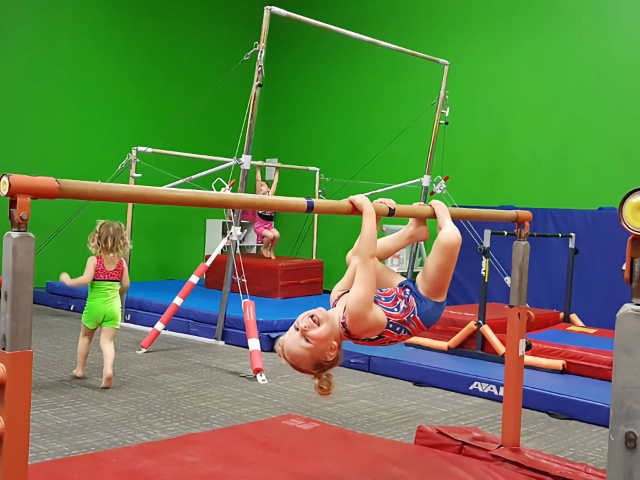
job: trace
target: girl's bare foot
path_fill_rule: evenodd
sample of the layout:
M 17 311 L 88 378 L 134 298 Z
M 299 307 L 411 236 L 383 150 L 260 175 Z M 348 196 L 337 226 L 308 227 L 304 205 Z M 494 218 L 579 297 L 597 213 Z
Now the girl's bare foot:
M 112 388 L 113 382 L 113 373 L 112 371 L 110 372 L 104 372 L 103 374 L 103 378 L 102 383 L 100 387 L 102 389 L 108 389 Z
M 271 255 L 268 247 L 263 245 L 260 250 L 264 257 L 269 258 L 271 257 Z
M 272 259 L 276 259 L 276 257 L 273 250 L 272 250 L 270 254 L 270 258 Z
M 428 241 L 429 237 L 429 230 L 426 223 L 426 220 L 413 218 L 409 220 L 407 227 L 408 231 L 411 236 L 413 243 L 422 242 Z M 422 202 L 417 202 L 412 205 L 426 205 Z
M 85 374 L 84 371 L 78 368 L 77 368 L 73 370 L 73 374 L 76 378 L 80 379 L 84 378 Z

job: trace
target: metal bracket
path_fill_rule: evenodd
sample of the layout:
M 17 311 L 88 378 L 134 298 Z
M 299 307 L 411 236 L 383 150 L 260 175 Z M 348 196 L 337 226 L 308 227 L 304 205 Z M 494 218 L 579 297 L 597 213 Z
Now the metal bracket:
M 256 378 L 259 384 L 268 384 L 268 381 L 266 376 L 264 372 L 260 372 L 259 374 L 241 374 L 238 376 L 245 378 Z
M 28 228 L 28 222 L 30 218 L 30 198 L 23 195 L 19 195 L 10 199 L 9 208 L 9 218 L 12 231 L 17 232 L 26 232 Z
M 230 238 L 234 241 L 240 242 L 243 238 L 246 232 L 243 232 L 241 227 L 239 226 L 231 226 L 230 232 L 231 232 Z
M 530 230 L 530 226 L 529 222 L 525 222 L 523 223 L 518 223 L 516 226 L 516 231 L 515 231 L 517 239 L 522 241 L 523 240 L 527 240 L 529 236 Z

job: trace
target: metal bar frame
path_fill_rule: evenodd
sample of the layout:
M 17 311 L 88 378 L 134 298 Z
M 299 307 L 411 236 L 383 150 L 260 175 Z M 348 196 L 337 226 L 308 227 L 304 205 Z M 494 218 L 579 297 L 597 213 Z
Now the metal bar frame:
M 162 149 L 150 147 L 139 146 L 133 148 L 131 155 L 130 175 L 129 184 L 134 186 L 135 180 L 139 175 L 136 172 L 136 164 L 138 160 L 138 153 L 152 154 L 197 159 L 218 162 L 224 162 L 225 164 L 221 166 L 206 170 L 196 174 L 165 185 L 164 188 L 172 188 L 179 185 L 229 167 L 242 162 L 237 159 L 232 158 L 199 154 Z M 275 163 L 276 164 L 259 161 L 250 161 L 250 165 L 258 167 L 272 167 L 284 169 L 307 171 L 315 171 L 316 180 L 314 196 L 317 200 L 319 197 L 319 189 L 320 171 L 319 167 L 294 165 Z M 133 204 L 129 204 L 127 209 L 126 220 L 126 229 L 129 242 L 131 239 L 131 231 L 133 223 Z M 313 243 L 312 258 L 315 259 L 317 255 L 318 219 L 316 214 L 314 218 L 313 233 Z M 130 257 L 126 259 L 130 270 L 131 266 Z
M 248 126 L 245 140 L 244 157 L 248 157 L 247 162 L 251 162 L 251 155 L 259 94 L 264 74 L 264 61 L 271 14 L 291 19 L 395 51 L 445 66 L 444 69 L 429 150 L 427 158 L 426 173 L 423 181 L 422 202 L 425 202 L 429 192 L 430 180 L 430 174 L 433 162 L 438 131 L 444 99 L 446 95 L 446 84 L 449 67 L 448 61 L 402 47 L 309 18 L 272 6 L 267 6 L 264 10 L 263 21 L 260 41 L 257 48 L 258 52 L 254 82 L 251 95 Z M 232 276 L 231 261 L 236 251 L 236 246 L 232 241 L 232 246 L 229 250 L 216 333 L 216 340 L 221 341 L 228 298 L 231 286 Z M 408 267 L 408 279 L 412 276 L 417 252 L 418 244 L 412 246 Z M 243 168 L 239 189 L 239 193 L 243 193 L 246 181 L 246 173 Z M 317 218 L 314 218 L 314 254 L 317 247 Z M 241 212 L 237 211 L 234 220 L 234 225 L 239 225 Z M 319 191 L 319 184 L 317 180 L 316 199 Z

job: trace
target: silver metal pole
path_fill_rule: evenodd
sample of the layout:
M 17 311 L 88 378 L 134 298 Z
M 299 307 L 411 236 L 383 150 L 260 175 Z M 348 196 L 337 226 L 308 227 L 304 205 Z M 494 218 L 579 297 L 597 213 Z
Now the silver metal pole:
M 243 160 L 239 187 L 238 192 L 245 193 L 247 177 L 251 164 L 251 156 L 257 112 L 258 100 L 262 85 L 264 74 L 264 60 L 271 10 L 267 7 L 264 11 L 263 21 L 254 77 L 254 82 L 251 94 L 249 115 L 243 155 Z M 231 247 L 228 252 L 225 274 L 216 330 L 216 340 L 222 343 L 222 336 L 224 328 L 224 323 L 230 290 L 233 279 L 233 269 L 235 257 L 238 246 L 238 239 L 232 237 Z M 240 226 L 242 210 L 236 210 L 233 214 L 233 224 L 235 230 Z
M 607 469 L 607 478 L 614 480 L 636 479 L 640 470 L 640 451 L 638 447 L 638 437 L 640 433 L 640 377 L 638 373 L 638 342 L 640 342 L 640 237 L 630 239 L 629 252 L 627 256 L 626 268 L 630 270 L 629 282 L 631 287 L 631 302 L 624 305 L 616 315 L 615 328 L 613 368 L 612 380 Z
M 367 196 L 399 188 L 412 185 L 420 182 L 424 179 L 421 179 L 423 178 L 417 179 L 385 187 L 368 192 L 364 193 L 363 195 Z
M 318 226 L 318 214 L 314 214 L 313 234 L 312 255 L 312 259 L 316 259 L 317 255 Z M 317 168 L 315 178 L 315 200 L 319 199 L 320 181 L 320 170 Z
M 174 151 L 159 149 L 148 147 L 135 147 L 134 151 L 135 150 L 140 153 L 157 154 L 169 156 L 173 156 L 206 160 L 212 161 L 225 162 L 230 162 L 235 160 L 232 158 L 213 156 L 189 153 Z
M 32 317 L 34 278 L 35 238 L 30 232 L 7 232 L 3 240 L 2 295 L 0 303 L 0 349 L 8 352 L 27 351 L 32 349 Z
M 428 156 L 425 175 L 423 181 L 423 186 L 421 198 L 421 202 L 426 202 L 429 192 L 431 181 L 431 173 L 434 157 L 442 111 L 443 103 L 446 96 L 446 86 L 449 67 L 448 62 L 444 68 L 440 92 L 438 98 L 437 107 Z M 409 255 L 408 263 L 407 278 L 412 279 L 417 252 L 418 244 L 413 244 Z
M 233 162 L 237 160 L 231 158 L 205 155 L 159 149 L 148 147 L 136 147 L 132 150 L 136 152 L 151 154 L 158 154 L 168 156 L 173 156 L 186 158 L 190 158 L 220 162 Z M 254 166 L 265 166 L 284 169 L 303 170 L 309 170 L 313 171 L 317 170 L 317 167 L 309 166 L 304 166 L 274 163 L 276 164 L 259 161 L 251 161 L 250 164 Z
M 198 178 L 202 177 L 207 175 L 230 167 L 234 165 L 236 161 L 231 161 L 231 162 L 215 167 L 193 175 L 173 182 L 162 187 L 165 188 L 172 188 L 178 185 L 186 183 Z
M 448 61 L 405 48 L 351 31 L 296 14 L 284 10 L 277 7 L 265 7 L 273 13 L 280 16 L 289 18 L 311 25 L 337 33 L 385 48 L 443 65 L 449 65 Z

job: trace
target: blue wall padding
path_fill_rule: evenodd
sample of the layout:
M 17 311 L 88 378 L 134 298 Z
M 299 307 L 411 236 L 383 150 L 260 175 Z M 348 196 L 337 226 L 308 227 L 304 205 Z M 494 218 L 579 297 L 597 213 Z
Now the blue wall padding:
M 576 245 L 579 250 L 575 263 L 572 309 L 586 325 L 603 328 L 615 329 L 615 315 L 622 305 L 630 301 L 630 291 L 621 274 L 621 268 L 625 260 L 628 235 L 619 222 L 616 208 L 592 210 L 530 209 L 534 217 L 531 230 L 536 232 L 553 233 L 576 233 Z M 563 311 L 569 239 L 530 238 L 531 254 L 529 267 L 528 304 L 534 307 Z M 477 244 L 461 222 L 456 222 L 463 236 L 463 244 L 447 300 L 450 305 L 478 303 L 481 278 L 480 274 L 482 259 L 477 250 Z M 510 276 L 511 273 L 511 249 L 515 238 L 492 236 L 491 241 L 491 251 Z M 489 291 L 489 302 L 509 303 L 509 289 L 493 265 L 490 270 Z M 514 224 L 479 222 L 471 222 L 481 238 L 485 229 L 514 231 Z M 497 207 L 501 209 L 513 209 L 516 207 Z

